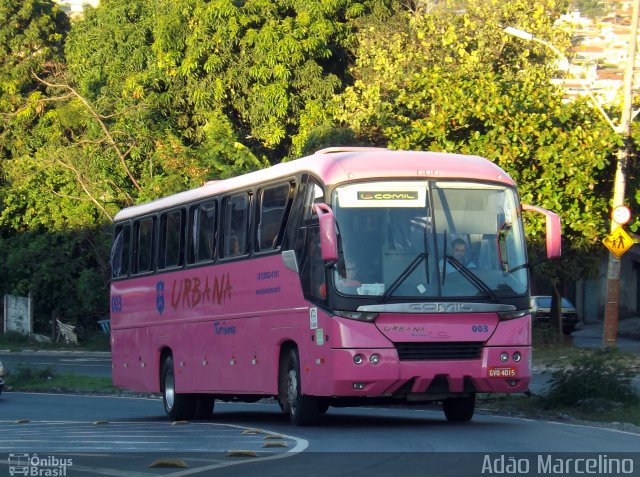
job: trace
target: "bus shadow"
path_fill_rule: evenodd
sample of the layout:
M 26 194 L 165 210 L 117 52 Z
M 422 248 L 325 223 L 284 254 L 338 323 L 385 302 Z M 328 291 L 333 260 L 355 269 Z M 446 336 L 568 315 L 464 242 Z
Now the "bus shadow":
M 439 406 L 418 409 L 414 407 L 402 408 L 374 407 L 358 408 L 330 408 L 328 412 L 319 416 L 315 425 L 309 428 L 341 428 L 351 427 L 363 429 L 370 428 L 394 428 L 398 429 L 407 428 L 413 429 L 416 425 L 437 427 L 466 426 L 471 426 L 475 428 L 488 426 L 493 427 L 502 427 L 505 423 L 495 421 L 490 423 L 478 420 L 456 423 L 447 421 Z M 222 409 L 215 409 L 212 419 L 196 422 L 210 422 L 248 426 L 290 426 L 288 416 L 283 415 L 277 405 L 264 405 L 264 409 L 259 409 L 254 406 L 249 410 L 235 410 L 232 405 L 227 405 Z
M 487 417 L 479 413 L 473 420 L 466 422 L 448 422 L 439 406 L 357 407 L 330 408 L 327 413 L 319 416 L 317 422 L 306 429 L 333 428 L 379 429 L 383 428 L 394 429 L 414 429 L 418 426 L 427 426 L 432 428 L 449 427 L 472 427 L 476 429 L 510 427 L 509 421 L 492 419 L 489 423 L 481 417 Z M 188 422 L 236 425 L 250 427 L 270 427 L 299 429 L 290 424 L 288 416 L 284 415 L 276 404 L 239 404 L 217 403 L 211 419 L 195 419 Z M 110 420 L 114 422 L 150 423 L 165 422 L 170 422 L 165 415 L 154 415 L 124 418 Z M 176 424 L 187 423 L 187 421 L 171 423 Z

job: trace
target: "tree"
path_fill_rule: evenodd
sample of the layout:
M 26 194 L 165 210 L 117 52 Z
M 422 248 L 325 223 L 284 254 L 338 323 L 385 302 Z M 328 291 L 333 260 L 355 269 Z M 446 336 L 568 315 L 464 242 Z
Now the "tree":
M 176 2 L 166 0 L 158 9 L 158 24 L 155 47 L 161 65 L 167 73 L 183 83 L 186 93 L 182 105 L 191 109 L 193 121 L 190 136 L 198 141 L 202 132 L 200 128 L 207 111 L 214 110 L 226 116 L 238 137 L 246 138 L 245 143 L 256 155 L 265 155 L 271 163 L 299 153 L 303 141 L 296 138 L 301 132 L 305 134 L 314 126 L 313 121 L 303 125 L 303 117 L 321 110 L 342 87 L 347 78 L 348 49 L 352 44 L 359 19 L 369 15 L 384 15 L 392 1 L 369 0 L 361 2 L 350 0 L 332 0 L 320 2 L 309 0 L 251 0 L 246 2 L 187 0 Z
M 464 9 L 451 10 L 449 2 L 427 12 L 404 12 L 386 26 L 362 31 L 352 75 L 357 79 L 335 102 L 334 117 L 342 125 L 352 128 L 360 138 L 365 138 L 374 144 L 386 144 L 393 148 L 437 150 L 485 156 L 503 168 L 519 183 L 522 202 L 532 202 L 560 213 L 563 220 L 566 248 L 570 260 L 556 271 L 573 271 L 577 277 L 593 267 L 584 255 L 601 249 L 599 241 L 606 229 L 609 192 L 613 175 L 611 160 L 617 139 L 585 100 L 564 104 L 562 90 L 551 84 L 553 59 L 543 46 L 514 39 L 501 31 L 507 24 L 523 28 L 556 45 L 568 45 L 568 34 L 554 26 L 554 20 L 564 10 L 553 0 L 538 2 L 494 0 L 480 4 L 466 1 Z M 528 222 L 528 234 L 533 241 L 540 239 L 544 221 L 532 217 Z
M 46 77 L 63 59 L 63 43 L 69 28 L 67 16 L 50 0 L 0 0 L 0 18 L 4 19 L 0 25 L 0 160 L 11 160 L 33 151 L 32 144 L 25 140 L 24 133 L 31 125 L 32 111 L 25 105 L 27 98 L 42 98 L 45 88 L 35 80 L 34 74 Z
M 33 74 L 47 74 L 62 58 L 62 49 L 69 26 L 68 19 L 55 3 L 49 0 L 0 0 L 0 16 L 3 20 L 0 26 L 0 111 L 4 130 L 6 118 L 19 113 L 26 97 L 43 89 L 34 79 Z
M 23 296 L 31 294 L 34 306 L 34 328 L 37 333 L 48 334 L 51 314 L 55 313 L 67 322 L 80 323 L 90 328 L 96 320 L 105 318 L 109 311 L 105 305 L 108 301 L 108 271 L 103 251 L 108 245 L 109 235 L 90 229 L 58 232 L 29 231 L 3 238 L 0 242 L 0 261 L 3 265 L 3 272 L 0 278 L 0 288 L 3 292 Z

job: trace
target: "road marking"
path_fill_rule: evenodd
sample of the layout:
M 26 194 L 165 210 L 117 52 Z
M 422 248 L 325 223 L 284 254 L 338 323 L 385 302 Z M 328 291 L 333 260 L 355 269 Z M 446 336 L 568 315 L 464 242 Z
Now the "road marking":
M 24 452 L 72 457 L 74 461 L 72 470 L 115 477 L 146 477 L 157 474 L 136 470 L 142 466 L 146 468 L 158 458 L 155 454 L 165 455 L 169 458 L 182 460 L 191 468 L 181 469 L 172 473 L 162 473 L 166 477 L 181 477 L 225 467 L 291 457 L 305 450 L 309 444 L 307 440 L 262 429 L 259 433 L 243 434 L 247 429 L 256 429 L 238 425 L 203 422 L 190 422 L 188 426 L 173 426 L 167 421 L 150 422 L 118 421 L 99 426 L 87 421 L 33 421 L 27 424 L 17 424 L 13 421 L 0 421 L 3 431 L 0 435 L 0 448 L 7 453 Z M 263 448 L 265 434 L 278 436 L 288 447 L 276 448 L 267 450 Z M 256 457 L 225 457 L 229 449 L 247 449 Z M 106 460 L 115 463 L 113 467 L 98 462 L 94 465 L 87 465 L 87 459 Z M 8 459 L 0 462 L 8 465 Z
M 264 441 L 260 435 L 242 435 L 241 432 L 247 428 L 233 425 L 202 422 L 192 422 L 187 426 L 172 426 L 169 421 L 147 422 L 138 422 L 118 421 L 96 427 L 93 422 L 71 421 L 34 421 L 24 424 L 18 424 L 14 421 L 0 421 L 3 431 L 0 435 L 0 449 L 11 452 L 39 452 L 46 451 L 68 452 L 119 451 L 154 452 L 160 451 L 217 452 L 223 453 L 232 448 L 247 448 L 259 451 Z M 301 449 L 297 437 L 287 436 L 282 440 L 289 441 L 288 445 Z

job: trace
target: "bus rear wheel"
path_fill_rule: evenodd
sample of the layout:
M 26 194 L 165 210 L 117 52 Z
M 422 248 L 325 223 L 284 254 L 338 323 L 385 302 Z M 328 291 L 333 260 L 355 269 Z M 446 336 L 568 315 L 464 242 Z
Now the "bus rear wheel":
M 284 408 L 288 414 L 291 423 L 298 426 L 306 426 L 315 424 L 318 416 L 319 407 L 317 397 L 304 395 L 303 396 L 301 386 L 299 356 L 297 349 L 291 349 L 286 358 L 286 365 L 281 368 L 287 372 L 280 382 L 284 384 L 284 388 L 280 390 L 281 402 L 284 402 Z
M 476 397 L 474 392 L 468 396 L 453 398 L 448 398 L 443 401 L 443 408 L 446 419 L 450 422 L 463 422 L 471 420 L 474 414 L 475 408 L 475 403 Z
M 193 395 L 189 394 L 180 394 L 176 392 L 175 387 L 174 367 L 172 355 L 169 355 L 163 362 L 161 373 L 161 386 L 164 408 L 167 415 L 171 420 L 191 420 L 195 415 L 197 402 Z

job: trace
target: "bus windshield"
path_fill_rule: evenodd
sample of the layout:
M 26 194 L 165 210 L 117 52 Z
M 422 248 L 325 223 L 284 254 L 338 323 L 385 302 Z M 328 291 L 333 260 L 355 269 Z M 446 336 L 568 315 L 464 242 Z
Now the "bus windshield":
M 426 180 L 422 181 L 387 181 L 365 182 L 340 186 L 335 189 L 332 204 L 336 218 L 339 237 L 340 257 L 334 268 L 333 283 L 338 294 L 379 296 L 381 300 L 415 298 L 467 298 L 495 300 L 499 298 L 521 296 L 529 290 L 524 237 L 516 191 L 508 187 L 486 183 Z

